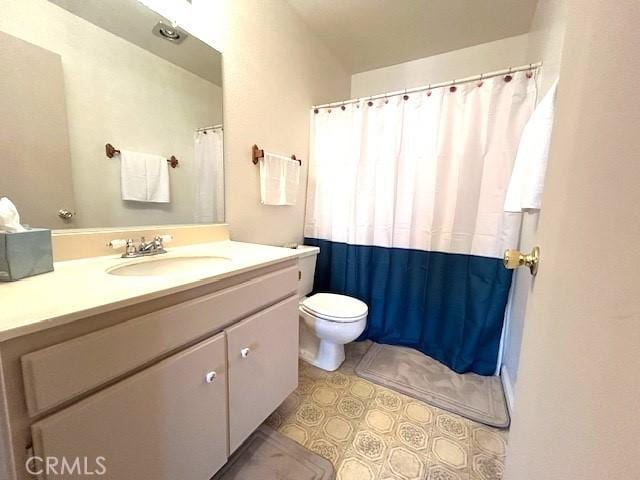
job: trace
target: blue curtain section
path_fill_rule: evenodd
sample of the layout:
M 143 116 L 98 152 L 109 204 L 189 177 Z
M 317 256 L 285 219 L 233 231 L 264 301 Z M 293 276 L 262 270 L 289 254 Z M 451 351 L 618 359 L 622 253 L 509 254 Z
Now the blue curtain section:
M 500 259 L 469 255 L 432 252 L 408 249 L 353 245 L 306 237 L 305 244 L 320 247 L 316 268 L 314 290 L 349 295 L 365 301 L 370 306 L 367 327 L 360 339 L 369 339 L 381 343 L 412 347 L 443 363 L 458 373 L 473 372 L 483 375 L 493 375 L 495 371 L 505 309 L 512 277 L 511 271 L 504 268 Z

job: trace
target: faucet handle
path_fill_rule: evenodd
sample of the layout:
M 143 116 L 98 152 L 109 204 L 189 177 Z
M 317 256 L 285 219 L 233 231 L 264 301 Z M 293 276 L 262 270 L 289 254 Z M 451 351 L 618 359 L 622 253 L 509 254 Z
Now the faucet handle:
M 165 242 L 169 242 L 174 238 L 170 235 L 159 235 L 155 236 L 154 241 L 156 248 L 163 250 L 164 248 L 164 244 Z
M 114 239 L 106 244 L 111 248 L 116 249 L 125 248 L 125 253 L 123 253 L 123 257 L 132 256 L 136 252 L 135 245 L 133 239 Z
M 107 243 L 107 246 L 113 249 L 117 249 L 126 247 L 127 245 L 127 240 L 123 239 L 113 239 Z

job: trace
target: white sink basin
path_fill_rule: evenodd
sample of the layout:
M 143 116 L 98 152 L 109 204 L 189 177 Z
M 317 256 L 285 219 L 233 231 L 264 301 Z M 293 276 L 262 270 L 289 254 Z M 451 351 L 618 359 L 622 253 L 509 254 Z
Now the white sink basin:
M 218 256 L 186 256 L 182 257 L 149 258 L 123 264 L 107 269 L 108 274 L 122 276 L 163 276 L 175 274 L 202 273 L 214 272 L 226 263 L 231 262 L 230 258 Z

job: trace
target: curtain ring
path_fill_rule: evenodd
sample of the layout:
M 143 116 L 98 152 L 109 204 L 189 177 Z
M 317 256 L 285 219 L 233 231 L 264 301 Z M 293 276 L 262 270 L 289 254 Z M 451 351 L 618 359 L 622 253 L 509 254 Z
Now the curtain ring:
M 374 106 L 373 105 L 372 97 L 369 97 L 369 101 L 367 103 L 368 106 L 370 107 Z
M 427 96 L 431 96 L 432 94 L 431 88 L 431 84 L 429 82 L 427 89 Z
M 454 79 L 449 89 L 450 92 L 453 93 L 457 91 L 456 82 L 456 80 Z
M 344 111 L 346 110 L 346 107 L 344 103 L 341 105 L 341 110 Z
M 409 95 L 406 94 L 406 89 L 404 89 L 404 93 L 403 98 L 405 101 L 409 99 Z
M 509 82 L 513 79 L 513 76 L 511 75 L 512 69 L 512 67 L 509 67 L 508 72 L 508 74 L 504 77 L 504 81 L 508 83 Z
M 483 83 L 484 75 L 482 72 L 480 75 L 480 79 L 477 85 L 478 87 L 482 87 L 484 82 Z
M 526 74 L 526 77 L 529 79 L 533 77 L 533 65 L 531 62 L 529 65 L 529 69 Z
M 314 109 L 314 114 L 318 114 L 319 113 L 319 109 L 317 108 Z

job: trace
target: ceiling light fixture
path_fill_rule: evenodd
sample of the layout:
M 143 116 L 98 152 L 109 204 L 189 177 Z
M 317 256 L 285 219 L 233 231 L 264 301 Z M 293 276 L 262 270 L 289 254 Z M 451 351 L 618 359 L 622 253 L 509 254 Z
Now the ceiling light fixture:
M 156 24 L 152 30 L 152 33 L 157 36 L 173 43 L 178 44 L 184 41 L 184 40 L 188 35 L 186 32 L 176 26 L 172 26 L 168 25 L 161 21 Z

